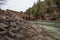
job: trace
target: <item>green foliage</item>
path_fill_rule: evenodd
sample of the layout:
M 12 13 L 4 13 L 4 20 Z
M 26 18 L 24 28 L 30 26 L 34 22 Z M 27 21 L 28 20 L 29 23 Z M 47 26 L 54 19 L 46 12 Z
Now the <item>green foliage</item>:
M 57 6 L 57 8 L 59 8 L 60 10 L 60 0 L 53 0 Z
M 38 17 L 43 17 L 44 13 L 46 13 L 46 9 L 45 5 L 46 7 L 45 3 L 44 3 L 39 0 L 36 5 L 35 2 L 31 9 L 29 8 L 26 12 L 29 14 L 31 14 L 35 17 L 40 18 Z
M 56 12 L 58 12 L 58 10 L 57 9 L 59 9 L 60 10 L 60 0 L 46 0 L 42 2 L 42 1 L 38 0 L 38 2 L 36 4 L 34 3 L 34 5 L 32 6 L 33 7 L 26 10 L 26 13 L 29 14 L 29 15 L 32 14 L 34 17 L 37 17 L 37 18 L 43 18 L 45 16 L 46 13 L 50 14 L 50 13 L 54 13 L 54 10 L 56 10 Z M 58 15 L 58 16 L 60 16 Z M 58 13 L 57 13 L 58 14 Z M 51 16 L 51 15 L 50 15 Z M 54 17 L 54 16 L 53 17 Z

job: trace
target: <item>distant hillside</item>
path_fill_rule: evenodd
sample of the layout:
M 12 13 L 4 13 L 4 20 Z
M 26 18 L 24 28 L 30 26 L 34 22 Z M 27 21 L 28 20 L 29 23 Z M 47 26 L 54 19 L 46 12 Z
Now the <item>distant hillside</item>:
M 25 13 L 29 15 L 29 16 L 32 15 L 33 15 L 36 20 L 60 20 L 60 0 L 48 0 L 42 1 L 38 0 L 38 2 L 37 3 L 33 3 L 35 4 L 30 8 L 27 9 Z

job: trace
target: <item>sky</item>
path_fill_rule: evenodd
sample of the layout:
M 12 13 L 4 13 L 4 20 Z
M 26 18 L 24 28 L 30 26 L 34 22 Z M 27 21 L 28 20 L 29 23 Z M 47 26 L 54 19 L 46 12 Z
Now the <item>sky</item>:
M 39 0 L 7 0 L 6 5 L 2 6 L 2 9 L 8 9 L 18 11 L 26 11 L 26 9 L 29 9 L 27 8 L 34 6 L 32 5 L 38 1 Z M 42 1 L 43 1 L 44 0 L 42 0 Z

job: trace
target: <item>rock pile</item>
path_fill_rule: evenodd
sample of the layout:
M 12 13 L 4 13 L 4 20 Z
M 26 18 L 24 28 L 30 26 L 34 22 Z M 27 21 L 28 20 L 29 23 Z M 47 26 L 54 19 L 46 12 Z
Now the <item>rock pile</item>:
M 35 24 L 28 22 L 25 20 L 12 13 L 3 13 L 5 14 L 1 14 L 0 17 L 0 40 L 58 40 L 58 39 L 49 34 L 47 31 L 43 30 L 44 29 L 40 27 L 35 25 Z

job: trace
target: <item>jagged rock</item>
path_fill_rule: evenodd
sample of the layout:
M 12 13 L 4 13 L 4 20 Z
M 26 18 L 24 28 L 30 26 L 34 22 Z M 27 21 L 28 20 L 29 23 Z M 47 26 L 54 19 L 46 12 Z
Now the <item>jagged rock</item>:
M 55 37 L 54 37 L 54 35 L 49 34 L 49 32 L 45 30 L 43 30 L 43 28 L 39 26 L 36 25 L 21 18 L 22 18 L 14 14 L 11 15 L 11 14 L 8 14 L 7 12 L 5 14 L 2 14 L 3 16 L 0 18 L 0 38 L 1 40 L 60 40 Z M 7 14 L 5 15 L 5 14 Z M 1 16 L 1 15 L 0 16 Z
M 3 23 L 0 23 L 0 27 L 7 27 L 9 26 Z

